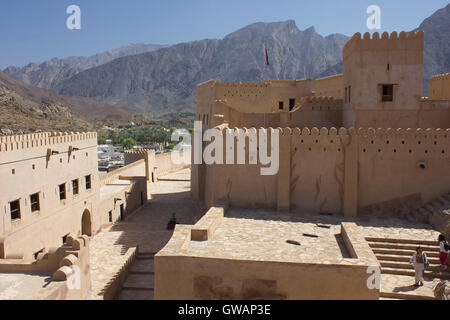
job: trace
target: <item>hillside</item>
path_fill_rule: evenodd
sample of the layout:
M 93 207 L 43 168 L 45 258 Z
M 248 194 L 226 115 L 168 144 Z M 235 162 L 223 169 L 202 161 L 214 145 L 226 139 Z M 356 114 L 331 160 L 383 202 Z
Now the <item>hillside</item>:
M 123 118 L 129 116 L 129 112 L 120 108 L 104 105 L 95 101 L 86 98 L 72 97 L 64 97 L 46 89 L 36 88 L 10 78 L 0 71 L 0 134 L 13 134 L 43 131 L 83 131 L 90 130 L 94 127 L 85 119 L 91 119 L 95 117 L 112 118 Z

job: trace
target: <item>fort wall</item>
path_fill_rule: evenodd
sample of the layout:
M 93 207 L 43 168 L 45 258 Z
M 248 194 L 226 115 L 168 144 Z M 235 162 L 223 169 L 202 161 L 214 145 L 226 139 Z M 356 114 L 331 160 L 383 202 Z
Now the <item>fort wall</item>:
M 301 213 L 331 213 L 352 216 L 359 214 L 381 212 L 402 215 L 450 191 L 447 178 L 450 174 L 450 130 L 416 130 L 370 129 L 364 130 L 327 128 L 317 129 L 293 129 L 287 128 L 280 131 L 280 169 L 277 175 L 269 176 L 261 176 L 260 165 L 200 165 L 198 170 L 204 170 L 199 182 L 204 184 L 204 199 L 208 207 L 220 199 L 227 199 L 232 206 L 276 208 Z M 225 146 L 227 137 L 223 133 Z M 270 133 L 267 137 L 270 147 Z M 246 158 L 248 163 L 248 148 Z
M 320 96 L 327 97 L 332 97 L 336 99 L 344 100 L 344 76 L 345 75 L 341 74 L 331 76 L 322 78 L 320 78 L 315 80 L 315 91 L 314 89 L 315 96 L 322 97 Z
M 43 133 L 31 135 L 1 137 L 0 150 L 0 191 L 0 208 L 2 215 L 0 222 L 0 258 L 18 257 L 28 259 L 33 259 L 32 255 L 48 247 L 59 247 L 62 243 L 62 238 L 69 234 L 80 234 L 82 216 L 85 212 L 90 218 L 92 233 L 100 227 L 100 223 L 95 219 L 98 205 L 98 192 L 101 184 L 98 177 L 97 154 L 97 140 L 96 133 Z M 19 200 L 20 213 L 13 217 L 11 213 L 10 203 Z M 31 195 L 38 195 L 38 205 L 33 208 L 31 202 Z M 64 185 L 64 200 L 60 198 L 60 185 Z M 78 193 L 76 192 L 73 181 L 78 181 Z M 90 186 L 86 181 L 86 177 L 90 177 Z
M 450 73 L 446 73 L 446 74 L 437 75 L 430 78 L 429 83 L 430 84 L 429 89 L 429 99 L 432 100 L 450 100 Z

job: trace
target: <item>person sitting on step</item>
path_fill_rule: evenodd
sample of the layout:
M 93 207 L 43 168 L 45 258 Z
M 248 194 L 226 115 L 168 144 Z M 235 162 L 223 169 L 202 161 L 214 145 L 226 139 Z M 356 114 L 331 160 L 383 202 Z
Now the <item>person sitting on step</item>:
M 424 253 L 423 252 L 421 247 L 416 248 L 416 252 L 413 256 L 410 261 L 410 263 L 414 264 L 415 272 L 415 282 L 416 280 L 415 286 L 423 286 L 425 266 L 428 265 L 428 260 L 426 254 Z
M 174 230 L 177 223 L 176 216 L 176 215 L 177 214 L 173 213 L 172 217 L 168 223 L 167 226 L 167 230 Z

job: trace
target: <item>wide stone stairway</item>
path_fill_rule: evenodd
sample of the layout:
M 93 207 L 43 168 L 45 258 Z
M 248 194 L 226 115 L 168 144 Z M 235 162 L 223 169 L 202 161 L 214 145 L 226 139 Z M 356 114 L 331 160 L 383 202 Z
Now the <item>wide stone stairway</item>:
M 450 271 L 444 271 L 439 260 L 439 248 L 437 241 L 427 240 L 391 239 L 383 238 L 372 238 L 368 237 L 366 239 L 380 263 L 382 276 L 381 287 L 381 298 L 408 299 L 434 299 L 434 295 L 433 291 L 440 279 L 446 280 L 450 280 Z M 429 261 L 429 265 L 426 269 L 425 274 L 425 278 L 426 282 L 423 288 L 413 288 L 415 274 L 413 265 L 408 263 L 419 245 L 423 249 L 427 256 Z
M 155 253 L 138 253 L 135 261 L 131 267 L 129 274 L 122 287 L 117 299 L 120 300 L 154 300 L 154 257 Z

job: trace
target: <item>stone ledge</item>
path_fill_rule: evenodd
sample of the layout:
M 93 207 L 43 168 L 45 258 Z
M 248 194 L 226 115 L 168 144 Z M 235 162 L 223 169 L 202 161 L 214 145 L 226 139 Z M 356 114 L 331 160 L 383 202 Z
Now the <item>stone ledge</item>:
M 229 206 L 228 201 L 218 201 L 205 215 L 191 230 L 191 241 L 207 241 L 212 238 L 215 231 L 224 217 L 225 213 Z
M 356 224 L 354 223 L 345 223 L 345 222 L 341 224 L 341 233 L 348 250 L 353 260 L 354 259 L 358 259 L 360 262 L 369 267 L 380 267 L 378 260 Z

